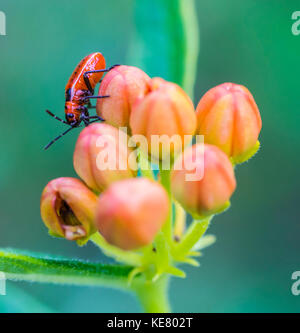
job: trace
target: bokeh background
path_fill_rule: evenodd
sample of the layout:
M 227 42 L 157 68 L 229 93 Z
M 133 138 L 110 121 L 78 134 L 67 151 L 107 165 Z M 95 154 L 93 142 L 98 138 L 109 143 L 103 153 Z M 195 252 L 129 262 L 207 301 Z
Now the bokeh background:
M 262 148 L 253 160 L 236 168 L 238 187 L 232 199 L 232 207 L 228 212 L 215 218 L 209 231 L 217 236 L 217 243 L 206 250 L 200 268 L 188 268 L 186 280 L 173 279 L 170 293 L 175 312 L 299 312 L 300 298 L 291 294 L 291 273 L 300 269 L 299 169 L 300 137 L 300 83 L 300 36 L 294 36 L 291 31 L 293 11 L 300 10 L 299 1 L 251 0 L 203 1 L 195 0 L 200 30 L 200 48 L 194 97 L 195 104 L 209 88 L 229 80 L 247 86 L 254 96 L 261 111 L 263 126 L 260 138 Z M 11 247 L 86 259 L 107 261 L 92 244 L 81 248 L 70 242 L 49 237 L 40 217 L 39 202 L 42 189 L 49 180 L 61 176 L 75 176 L 72 165 L 72 153 L 77 135 L 74 131 L 46 152 L 41 148 L 64 129 L 63 125 L 47 116 L 44 110 L 48 108 L 57 114 L 64 115 L 64 87 L 69 76 L 80 59 L 91 52 L 100 51 L 105 55 L 109 66 L 116 63 L 133 64 L 132 41 L 135 33 L 133 0 L 87 0 L 17 1 L 1 0 L 0 9 L 7 14 L 7 36 L 0 36 L 0 155 L 0 247 Z M 7 296 L 0 296 L 0 312 L 133 312 L 141 310 L 134 297 L 117 291 L 100 288 L 74 287 L 8 282 Z M 160 50 L 153 50 L 153 57 L 160 58 Z

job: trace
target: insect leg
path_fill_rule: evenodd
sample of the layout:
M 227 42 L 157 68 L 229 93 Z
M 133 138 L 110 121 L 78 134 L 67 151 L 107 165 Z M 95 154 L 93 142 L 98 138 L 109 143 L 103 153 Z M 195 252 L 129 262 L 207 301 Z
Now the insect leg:
M 92 87 L 88 77 L 87 74 L 91 73 L 91 71 L 87 72 L 86 71 L 83 75 L 84 80 L 87 87 L 91 94 L 95 93 L 94 92 L 94 89 Z
M 59 121 L 64 123 L 65 124 L 69 125 L 69 123 L 68 123 L 64 120 L 58 117 L 51 112 L 52 111 L 46 110 L 47 113 L 55 119 L 59 120 Z
M 91 120 L 89 119 L 94 119 L 102 121 L 106 121 L 104 119 L 99 116 L 92 116 L 85 119 Z
M 107 98 L 111 96 L 107 95 L 104 95 L 102 96 L 89 96 L 85 97 L 85 99 L 89 99 L 94 98 L 92 99 L 101 98 Z
M 107 72 L 114 68 L 121 65 L 117 64 L 115 65 L 114 65 L 108 68 L 109 69 L 95 70 L 87 71 L 82 75 L 85 77 L 87 77 L 88 74 L 95 73 L 102 73 Z
M 97 115 L 95 116 L 87 116 L 82 118 L 83 121 L 86 127 L 88 125 L 91 123 L 98 121 L 105 121 L 104 119 Z M 91 121 L 89 120 L 94 119 Z
M 102 73 L 107 72 L 114 68 L 114 67 L 119 66 L 119 64 L 115 64 L 117 65 L 114 65 L 107 69 L 99 70 L 93 70 L 85 72 L 83 75 L 84 80 L 87 87 L 89 91 L 90 91 L 93 95 L 94 91 L 90 83 L 88 76 L 88 74 L 97 73 Z
M 96 119 L 89 122 L 89 124 L 96 122 L 100 120 L 105 120 L 101 118 L 98 119 Z
M 46 150 L 54 143 L 59 139 L 69 132 L 70 131 L 76 127 L 71 127 L 69 128 L 64 132 L 62 134 L 58 136 L 50 142 L 44 147 L 44 150 Z
M 90 100 L 89 100 L 85 103 L 87 103 L 87 107 L 89 108 L 93 108 L 93 107 Z

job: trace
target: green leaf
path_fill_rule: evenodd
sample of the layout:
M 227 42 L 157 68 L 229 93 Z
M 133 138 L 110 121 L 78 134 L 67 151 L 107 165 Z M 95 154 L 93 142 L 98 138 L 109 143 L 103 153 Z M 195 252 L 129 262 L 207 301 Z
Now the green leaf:
M 134 42 L 130 51 L 130 59 L 133 64 L 142 68 L 152 77 L 157 76 L 176 83 L 183 87 L 186 91 L 192 97 L 195 78 L 199 44 L 199 38 L 197 20 L 194 0 L 136 0 L 135 11 L 135 18 L 136 32 Z
M 202 237 L 201 237 L 197 243 L 193 246 L 192 251 L 196 251 L 201 250 L 212 245 L 216 242 L 216 237 L 213 235 L 206 235 Z
M 5 249 L 0 249 L 0 271 L 4 272 L 7 279 L 16 280 L 37 282 L 63 284 L 76 285 L 87 285 L 112 287 L 119 288 L 123 288 L 127 289 L 127 285 L 128 277 L 133 267 L 121 265 L 113 265 L 97 263 L 93 263 L 81 260 L 72 260 L 60 257 L 54 257 L 46 255 L 34 254 L 17 250 Z

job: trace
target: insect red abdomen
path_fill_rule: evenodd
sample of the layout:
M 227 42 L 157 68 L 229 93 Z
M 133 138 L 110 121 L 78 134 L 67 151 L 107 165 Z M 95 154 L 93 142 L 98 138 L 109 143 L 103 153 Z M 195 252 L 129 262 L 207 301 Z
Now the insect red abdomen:
M 70 78 L 65 88 L 66 92 L 71 88 L 71 95 L 73 95 L 76 90 L 89 90 L 84 80 L 83 75 L 86 72 L 94 70 L 100 70 L 105 69 L 106 64 L 103 55 L 99 52 L 93 53 L 87 56 L 82 60 L 80 62 L 75 69 Z M 94 89 L 96 85 L 100 80 L 104 73 L 93 73 L 89 75 L 89 79 L 92 87 Z

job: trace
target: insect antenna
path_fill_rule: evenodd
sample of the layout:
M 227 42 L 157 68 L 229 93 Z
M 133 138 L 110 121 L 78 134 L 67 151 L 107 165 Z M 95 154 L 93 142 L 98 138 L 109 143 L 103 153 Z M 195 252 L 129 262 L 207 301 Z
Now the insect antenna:
M 50 116 L 59 121 L 64 123 L 65 124 L 69 125 L 68 122 L 67 122 L 59 117 L 58 117 L 51 112 L 52 111 L 47 110 L 46 111 Z
M 46 150 L 54 143 L 69 132 L 70 131 L 76 127 L 71 127 L 69 128 L 64 132 L 60 135 L 58 136 L 50 142 L 44 147 L 44 150 Z

